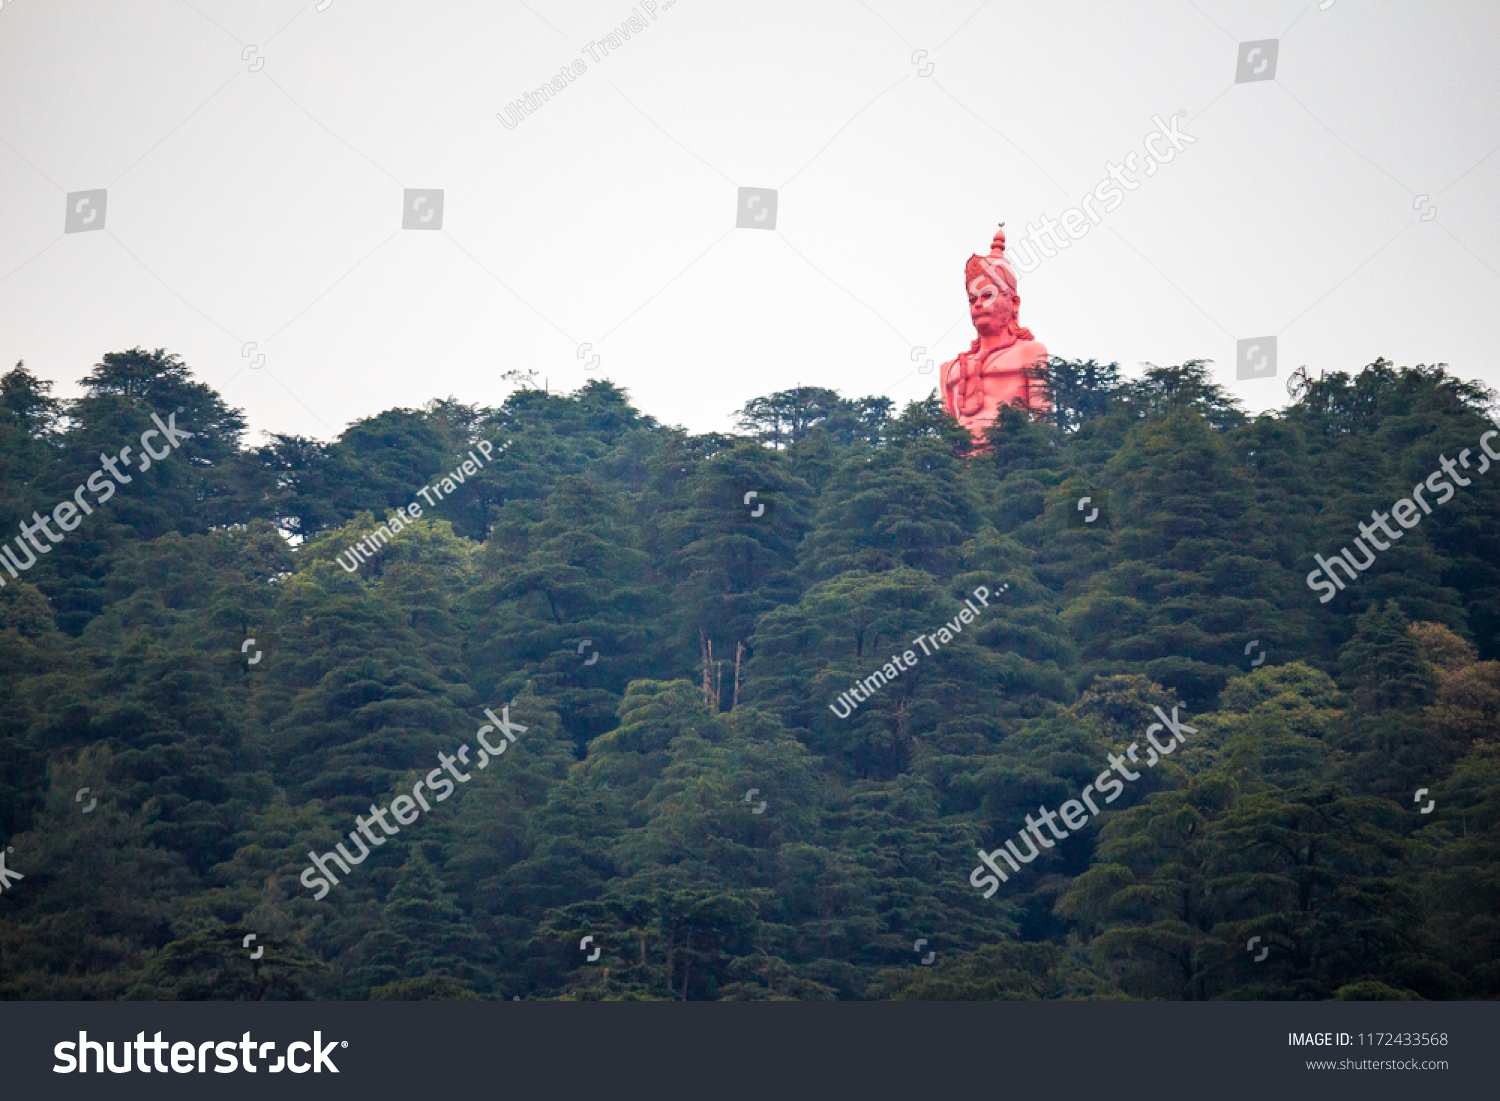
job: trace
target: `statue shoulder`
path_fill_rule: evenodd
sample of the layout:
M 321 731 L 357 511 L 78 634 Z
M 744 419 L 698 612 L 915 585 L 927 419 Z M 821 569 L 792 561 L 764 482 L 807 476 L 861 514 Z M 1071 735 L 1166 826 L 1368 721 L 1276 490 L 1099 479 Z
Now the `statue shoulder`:
M 1035 340 L 1019 342 L 1018 347 L 1028 361 L 1035 362 L 1045 359 L 1048 355 L 1048 350 L 1042 342 Z

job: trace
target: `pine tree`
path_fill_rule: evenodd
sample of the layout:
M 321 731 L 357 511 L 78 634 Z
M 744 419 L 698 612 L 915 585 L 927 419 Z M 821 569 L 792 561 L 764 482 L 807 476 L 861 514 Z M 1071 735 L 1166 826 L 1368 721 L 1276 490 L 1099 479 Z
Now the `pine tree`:
M 350 949 L 347 980 L 351 991 L 379 998 L 422 996 L 455 997 L 462 991 L 483 994 L 491 990 L 486 971 L 494 952 L 460 909 L 451 901 L 419 844 L 411 844 L 389 896 L 381 910 L 378 924 Z M 412 987 L 412 981 L 431 981 L 445 976 L 452 983 Z

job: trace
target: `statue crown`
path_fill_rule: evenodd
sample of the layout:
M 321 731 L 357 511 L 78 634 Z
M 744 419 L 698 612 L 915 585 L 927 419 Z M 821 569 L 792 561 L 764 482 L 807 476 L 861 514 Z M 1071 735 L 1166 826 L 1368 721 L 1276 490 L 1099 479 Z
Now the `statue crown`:
M 1001 222 L 992 240 L 990 253 L 986 256 L 972 255 L 965 266 L 966 287 L 974 288 L 976 279 L 986 276 L 1006 292 L 1007 296 L 1014 297 L 1017 293 L 1018 280 L 1015 272 L 1005 256 L 1006 237 L 1003 227 L 1005 223 Z

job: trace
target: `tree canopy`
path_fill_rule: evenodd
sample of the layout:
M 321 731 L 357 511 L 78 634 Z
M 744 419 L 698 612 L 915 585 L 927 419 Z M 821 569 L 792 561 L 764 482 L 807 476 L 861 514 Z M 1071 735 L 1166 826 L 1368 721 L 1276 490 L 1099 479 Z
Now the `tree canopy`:
M 20 364 L 0 378 L 0 519 L 15 525 L 68 499 L 108 455 L 169 414 L 192 436 L 0 589 L 0 820 L 15 883 L 0 893 L 0 997 L 112 999 L 907 999 L 1500 998 L 1500 472 L 1478 474 L 1325 604 L 1303 579 L 1369 521 L 1489 431 L 1490 393 L 1437 367 L 1374 363 L 1357 372 L 1294 376 L 1285 409 L 1248 418 L 1201 360 L 1125 375 L 1093 360 L 1052 361 L 1047 417 L 1007 409 L 978 446 L 932 396 L 905 406 L 806 385 L 747 402 L 734 433 L 691 434 L 645 416 L 618 386 L 598 380 L 569 395 L 521 387 L 497 408 L 442 399 L 361 419 L 329 442 L 282 434 L 247 444 L 244 418 L 166 349 L 106 353 L 66 401 Z M 970 871 L 1039 812 L 1079 804 L 1116 758 L 1142 774 L 1025 864 L 986 898 Z M 301 878 L 311 856 L 358 844 L 358 820 L 374 830 L 367 855 L 319 899 Z M 390 834 L 365 816 L 435 788 L 444 756 L 471 777 Z M 419 517 L 389 519 L 485 443 L 498 450 Z M 1192 727 L 1170 757 L 1136 760 L 1159 711 Z M 526 729 L 497 756 L 479 756 L 501 710 Z M 1083 497 L 1103 506 L 1097 522 L 1081 521 Z

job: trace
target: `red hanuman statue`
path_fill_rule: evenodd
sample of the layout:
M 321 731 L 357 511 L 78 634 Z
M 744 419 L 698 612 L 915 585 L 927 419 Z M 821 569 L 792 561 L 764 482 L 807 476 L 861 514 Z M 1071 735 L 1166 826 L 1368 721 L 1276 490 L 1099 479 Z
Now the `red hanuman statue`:
M 1028 377 L 1028 370 L 1046 363 L 1047 350 L 1018 320 L 1019 305 L 1016 274 L 1004 256 L 1006 239 L 1001 222 L 987 257 L 972 255 L 964 268 L 971 318 L 978 335 L 967 352 L 943 364 L 939 374 L 945 408 L 980 441 L 1002 406 L 1018 402 L 1035 416 L 1049 411 L 1050 407 L 1036 380 Z

